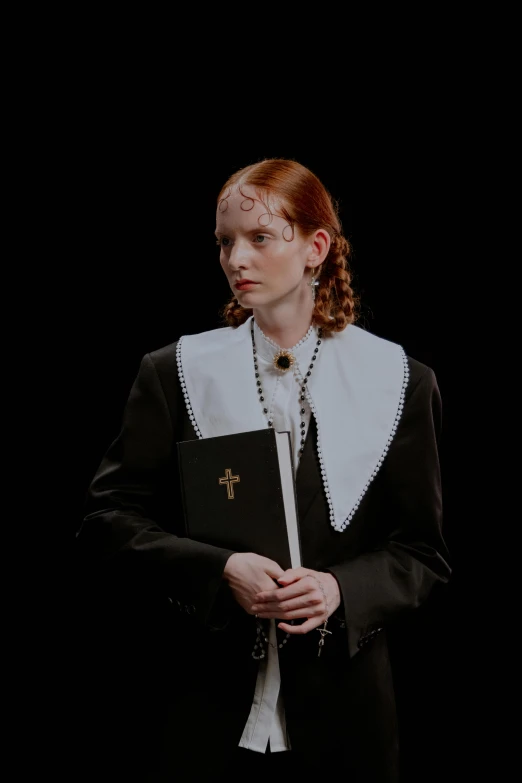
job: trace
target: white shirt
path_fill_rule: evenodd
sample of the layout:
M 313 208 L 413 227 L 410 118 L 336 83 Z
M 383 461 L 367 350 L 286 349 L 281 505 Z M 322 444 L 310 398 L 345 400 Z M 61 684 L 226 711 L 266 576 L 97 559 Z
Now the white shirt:
M 273 366 L 273 359 L 279 348 L 265 337 L 259 327 L 254 322 L 254 337 L 256 345 L 258 364 L 264 399 L 263 407 L 267 409 L 267 427 L 269 419 L 277 431 L 290 431 L 295 470 L 299 463 L 299 450 L 301 446 L 301 422 L 305 423 L 307 433 L 311 415 L 308 403 L 300 400 L 302 383 L 299 377 L 299 370 L 302 378 L 306 376 L 317 341 L 317 334 L 313 329 L 295 346 L 289 350 L 297 362 L 283 374 Z M 290 750 L 280 687 L 280 675 L 275 620 L 270 620 L 268 654 L 260 663 L 252 707 L 239 744 L 241 747 L 262 753 L 266 752 L 269 739 L 271 752 Z

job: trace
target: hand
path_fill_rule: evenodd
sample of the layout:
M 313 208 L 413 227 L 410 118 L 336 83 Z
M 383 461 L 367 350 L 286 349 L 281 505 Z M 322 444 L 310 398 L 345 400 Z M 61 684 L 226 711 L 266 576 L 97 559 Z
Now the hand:
M 337 609 L 341 601 L 340 589 L 336 579 L 332 574 L 301 567 L 287 570 L 277 580 L 281 587 L 260 592 L 256 596 L 256 600 L 251 609 L 252 613 L 257 613 L 260 618 L 276 618 L 282 620 L 286 620 L 306 618 L 304 623 L 297 625 L 292 625 L 282 622 L 277 625 L 282 630 L 291 634 L 305 634 L 323 624 L 328 617 Z
M 273 560 L 254 553 L 234 553 L 227 561 L 222 577 L 227 580 L 236 601 L 250 614 L 256 614 L 252 609 L 257 593 L 274 590 L 274 580 L 284 575 L 283 569 Z

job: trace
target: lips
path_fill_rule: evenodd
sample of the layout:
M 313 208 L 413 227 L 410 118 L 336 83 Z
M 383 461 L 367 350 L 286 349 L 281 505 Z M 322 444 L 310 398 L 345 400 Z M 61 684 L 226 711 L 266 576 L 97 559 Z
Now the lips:
M 234 285 L 234 286 L 238 291 L 242 291 L 250 289 L 259 283 L 257 283 L 253 281 L 245 279 L 244 279 L 237 281 Z

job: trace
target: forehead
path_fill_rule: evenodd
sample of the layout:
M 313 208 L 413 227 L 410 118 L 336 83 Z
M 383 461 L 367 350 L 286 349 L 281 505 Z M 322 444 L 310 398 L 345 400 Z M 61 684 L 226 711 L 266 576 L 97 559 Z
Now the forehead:
M 240 189 L 237 185 L 224 194 L 216 209 L 216 229 L 220 231 L 229 230 L 234 227 L 241 228 L 274 227 L 280 228 L 287 222 L 277 215 L 278 210 L 276 201 L 258 192 L 251 186 L 241 184 Z

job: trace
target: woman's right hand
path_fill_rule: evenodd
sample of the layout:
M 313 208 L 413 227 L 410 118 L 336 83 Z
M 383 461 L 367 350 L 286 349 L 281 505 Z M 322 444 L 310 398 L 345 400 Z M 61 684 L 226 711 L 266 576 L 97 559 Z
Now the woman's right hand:
M 234 553 L 228 559 L 222 576 L 227 581 L 235 599 L 248 614 L 254 614 L 250 609 L 256 603 L 255 596 L 260 592 L 274 589 L 274 581 L 284 574 L 283 570 L 275 561 L 254 553 Z

